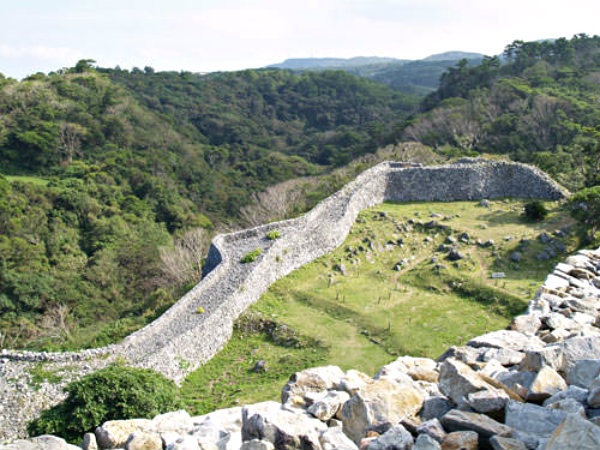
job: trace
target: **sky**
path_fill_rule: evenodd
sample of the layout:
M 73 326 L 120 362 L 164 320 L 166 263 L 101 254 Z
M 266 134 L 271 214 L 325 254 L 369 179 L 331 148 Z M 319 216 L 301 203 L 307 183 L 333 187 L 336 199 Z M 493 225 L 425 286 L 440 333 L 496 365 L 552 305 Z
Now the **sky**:
M 18 79 L 37 72 L 46 73 L 74 65 L 79 59 L 94 59 L 99 67 L 143 68 L 149 66 L 158 71 L 167 70 L 199 72 L 224 71 L 263 67 L 290 58 L 380 56 L 408 59 L 421 59 L 433 54 L 458 50 L 493 55 L 502 53 L 504 47 L 515 40 L 527 41 L 571 36 L 581 33 L 600 35 L 600 1 L 594 0 L 251 0 L 0 0 L 0 73 Z

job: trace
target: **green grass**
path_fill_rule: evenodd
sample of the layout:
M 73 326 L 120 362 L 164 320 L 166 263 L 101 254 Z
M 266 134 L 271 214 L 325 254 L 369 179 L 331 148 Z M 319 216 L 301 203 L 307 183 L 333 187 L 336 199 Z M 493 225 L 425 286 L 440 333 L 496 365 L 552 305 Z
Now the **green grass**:
M 43 178 L 32 176 L 23 176 L 9 175 L 5 175 L 5 178 L 10 182 L 16 182 L 29 183 L 34 184 L 40 186 L 46 186 L 49 182 L 49 180 Z
M 524 311 L 535 291 L 555 264 L 566 255 L 559 253 L 551 260 L 538 260 L 537 256 L 546 246 L 537 238 L 542 231 L 550 233 L 573 223 L 556 203 L 544 203 L 550 212 L 544 221 L 528 222 L 522 216 L 524 201 L 491 201 L 489 208 L 478 207 L 477 202 L 382 204 L 361 213 L 345 242 L 333 252 L 301 268 L 274 284 L 248 312 L 253 317 L 260 317 L 284 324 L 300 336 L 311 336 L 318 356 L 305 352 L 311 348 L 291 349 L 275 345 L 263 336 L 235 334 L 226 349 L 187 379 L 183 389 L 194 411 L 208 411 L 207 407 L 224 407 L 239 403 L 277 399 L 284 383 L 293 372 L 316 364 L 334 364 L 346 369 L 358 369 L 370 375 L 399 355 L 406 354 L 436 358 L 450 346 L 464 344 L 471 338 L 489 331 L 505 328 L 514 316 Z M 464 258 L 456 262 L 449 261 L 438 249 L 451 236 L 457 240 L 464 232 L 469 235 L 468 242 L 455 244 Z M 258 358 L 273 363 L 273 373 L 254 373 L 250 370 Z M 577 246 L 573 236 L 561 239 L 569 251 Z M 517 250 L 521 252 L 522 260 L 517 264 L 509 256 Z M 475 241 L 495 241 L 494 247 L 480 247 Z M 491 279 L 491 272 L 504 272 L 507 278 Z M 443 217 L 429 217 L 434 213 Z

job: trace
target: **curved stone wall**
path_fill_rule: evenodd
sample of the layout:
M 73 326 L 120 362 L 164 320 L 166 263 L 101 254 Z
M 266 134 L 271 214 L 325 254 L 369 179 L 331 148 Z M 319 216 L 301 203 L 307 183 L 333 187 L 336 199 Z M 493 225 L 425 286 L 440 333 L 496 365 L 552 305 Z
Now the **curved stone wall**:
M 275 281 L 301 266 L 331 251 L 343 242 L 360 211 L 385 201 L 444 201 L 512 197 L 550 199 L 561 199 L 568 194 L 539 170 L 522 164 L 476 160 L 462 160 L 450 165 L 430 167 L 418 167 L 389 162 L 380 164 L 366 171 L 338 192 L 322 202 L 302 217 L 216 237 L 210 249 L 205 279 L 155 322 L 128 337 L 115 351 L 136 365 L 153 368 L 178 381 L 212 356 L 225 345 L 232 333 L 233 321 Z M 239 264 L 240 257 L 257 248 L 262 248 L 262 254 L 258 261 L 250 264 Z M 267 240 L 266 235 L 272 229 L 280 230 L 281 237 L 274 241 Z M 204 308 L 204 313 L 197 314 L 198 307 Z
M 105 366 L 116 358 L 127 360 L 132 365 L 151 368 L 178 382 L 219 351 L 231 337 L 234 320 L 264 293 L 273 282 L 305 264 L 331 251 L 343 242 L 360 211 L 385 201 L 446 201 L 509 197 L 557 200 L 569 194 L 538 169 L 523 164 L 477 159 L 464 159 L 448 165 L 427 167 L 391 162 L 382 163 L 364 172 L 353 181 L 301 217 L 215 237 L 209 251 L 204 279 L 154 322 L 125 338 L 123 342 L 103 348 L 71 353 L 40 353 L 3 350 L 0 355 L 0 375 L 18 372 L 31 362 L 47 361 L 77 369 L 65 381 L 76 378 L 87 371 Z M 0 392 L 7 401 L 22 405 L 32 401 L 16 383 L 0 384 Z M 54 386 L 44 385 L 35 393 L 36 402 L 44 399 L 46 407 L 61 400 Z M 6 437 L 23 434 L 22 422 L 32 417 L 32 413 L 2 419 L 19 421 L 10 426 L 16 431 L 0 433 Z M 239 262 L 242 256 L 259 247 L 262 255 L 253 263 L 243 264 Z M 265 236 L 271 229 L 281 232 L 280 239 L 270 240 Z
M 61 354 L 3 351 L 2 356 L 9 359 L 32 360 L 70 361 L 92 357 L 101 354 L 123 357 L 133 365 L 152 368 L 179 382 L 190 372 L 209 359 L 222 348 L 231 336 L 234 320 L 276 280 L 305 264 L 331 251 L 343 242 L 360 211 L 385 201 L 448 201 L 511 197 L 557 200 L 569 194 L 538 169 L 523 164 L 477 159 L 464 159 L 448 165 L 425 167 L 393 162 L 382 163 L 364 172 L 353 181 L 299 218 L 265 225 L 216 237 L 210 247 L 204 279 L 154 322 L 129 336 L 120 344 L 85 352 Z M 257 261 L 249 264 L 239 264 L 241 256 L 259 247 L 263 252 Z M 273 241 L 267 239 L 265 234 L 274 229 L 280 230 L 281 237 Z

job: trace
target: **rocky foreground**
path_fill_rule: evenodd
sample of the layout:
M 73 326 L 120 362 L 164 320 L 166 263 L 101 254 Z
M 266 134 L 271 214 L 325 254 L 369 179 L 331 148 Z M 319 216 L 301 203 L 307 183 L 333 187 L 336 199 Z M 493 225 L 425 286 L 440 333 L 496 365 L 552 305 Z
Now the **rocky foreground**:
M 537 293 L 526 314 L 515 318 L 509 329 L 489 333 L 471 340 L 463 347 L 452 347 L 437 360 L 404 356 L 381 368 L 373 378 L 354 370 L 344 371 L 334 366 L 307 369 L 293 375 L 282 391 L 282 403 L 272 401 L 217 411 L 203 416 L 191 417 L 184 411 L 168 413 L 153 418 L 107 422 L 83 437 L 83 449 L 253 450 L 288 449 L 319 450 L 373 450 L 534 449 L 539 450 L 600 449 L 600 250 L 582 251 L 559 264 Z M 27 449 L 78 449 L 53 436 L 43 436 L 0 446 L 0 450 Z

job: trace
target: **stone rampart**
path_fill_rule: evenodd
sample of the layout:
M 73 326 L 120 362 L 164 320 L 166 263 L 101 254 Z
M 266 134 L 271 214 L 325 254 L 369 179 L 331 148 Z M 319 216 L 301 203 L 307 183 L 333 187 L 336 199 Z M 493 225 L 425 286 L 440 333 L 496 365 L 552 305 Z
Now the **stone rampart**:
M 301 217 L 215 237 L 209 251 L 205 278 L 154 322 L 125 338 L 123 342 L 106 348 L 78 353 L 62 354 L 2 351 L 0 369 L 6 369 L 11 362 L 33 361 L 68 362 L 79 361 L 84 364 L 96 355 L 103 355 L 103 363 L 95 366 L 100 367 L 117 358 L 124 359 L 135 366 L 152 368 L 178 382 L 219 351 L 231 337 L 234 321 L 251 304 L 257 300 L 273 282 L 305 264 L 331 251 L 343 242 L 360 211 L 385 201 L 444 201 L 510 197 L 555 200 L 563 198 L 569 194 L 541 171 L 523 164 L 475 159 L 466 159 L 449 165 L 426 167 L 390 162 L 382 163 L 364 172 L 353 181 Z M 255 262 L 245 264 L 239 263 L 242 256 L 258 248 L 263 251 Z M 266 236 L 270 230 L 279 230 L 281 237 L 270 241 Z M 7 386 L 3 395 L 11 396 L 11 386 Z M 42 388 L 37 394 L 40 398 L 45 393 Z

